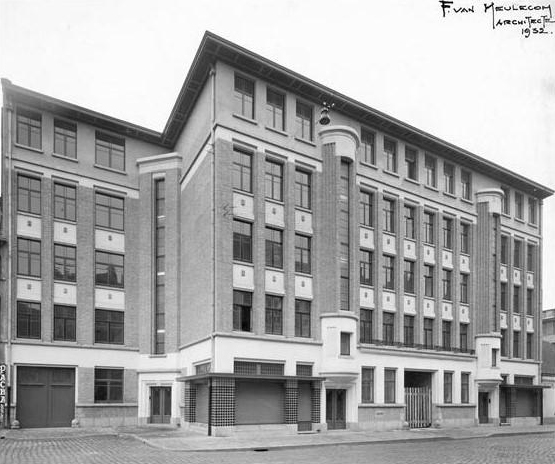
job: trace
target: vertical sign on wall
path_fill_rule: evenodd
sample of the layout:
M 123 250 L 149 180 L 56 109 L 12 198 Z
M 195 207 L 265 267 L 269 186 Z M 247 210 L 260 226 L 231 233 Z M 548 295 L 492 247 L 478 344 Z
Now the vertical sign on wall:
M 6 381 L 6 364 L 0 364 L 0 425 L 3 425 L 5 417 L 6 405 L 7 390 Z

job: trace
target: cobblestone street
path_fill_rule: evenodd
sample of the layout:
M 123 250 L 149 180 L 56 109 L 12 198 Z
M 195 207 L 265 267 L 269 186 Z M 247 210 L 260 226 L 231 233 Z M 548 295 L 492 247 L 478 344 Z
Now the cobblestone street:
M 555 460 L 555 434 L 543 434 L 454 440 L 420 441 L 389 443 L 379 443 L 359 445 L 343 445 L 262 451 L 204 452 L 188 452 L 157 449 L 131 438 L 104 436 L 43 440 L 21 440 L 5 439 L 0 441 L 0 463 L 20 464 L 77 463 L 129 464 L 134 463 L 247 463 L 334 463 L 364 463 L 445 464 L 528 464 L 553 464 Z

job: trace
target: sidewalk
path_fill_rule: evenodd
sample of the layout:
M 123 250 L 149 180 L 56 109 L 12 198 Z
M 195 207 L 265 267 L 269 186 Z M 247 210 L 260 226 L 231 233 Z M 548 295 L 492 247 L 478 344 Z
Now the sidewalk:
M 234 437 L 212 437 L 171 427 L 164 426 L 82 429 L 76 428 L 5 430 L 0 430 L 0 436 L 8 440 L 54 440 L 90 437 L 115 436 L 133 438 L 157 448 L 176 451 L 234 451 L 280 449 L 317 446 L 352 445 L 379 443 L 406 442 L 414 440 L 424 441 L 469 439 L 476 438 L 532 434 L 555 434 L 555 424 L 541 426 L 523 427 L 506 426 L 506 427 L 493 426 L 458 428 L 440 428 L 382 431 L 338 431 L 318 433 L 277 436 L 273 435 L 257 435 Z

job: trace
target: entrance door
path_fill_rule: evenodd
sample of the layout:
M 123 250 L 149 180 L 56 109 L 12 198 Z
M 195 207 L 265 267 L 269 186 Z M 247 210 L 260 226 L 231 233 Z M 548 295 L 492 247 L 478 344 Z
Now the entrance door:
M 159 423 L 170 423 L 171 415 L 171 387 L 151 387 L 151 393 L 150 397 L 151 401 L 151 412 L 150 423 L 158 424 Z
M 75 415 L 75 370 L 71 368 L 60 368 L 20 366 L 17 369 L 17 417 L 22 427 L 69 427 Z
M 427 387 L 405 387 L 405 419 L 411 428 L 416 428 L 431 427 L 431 416 L 432 404 L 431 389 Z
M 488 423 L 489 421 L 488 411 L 489 407 L 489 396 L 487 392 L 479 392 L 478 407 L 479 423 Z
M 346 429 L 346 390 L 342 389 L 334 389 L 332 390 L 327 390 L 326 395 L 326 421 L 329 430 L 338 429 Z

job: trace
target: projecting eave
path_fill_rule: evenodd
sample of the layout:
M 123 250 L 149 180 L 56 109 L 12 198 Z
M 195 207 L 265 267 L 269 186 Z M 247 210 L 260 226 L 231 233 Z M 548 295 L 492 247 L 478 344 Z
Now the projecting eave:
M 241 70 L 298 95 L 320 106 L 324 100 L 335 104 L 334 110 L 370 126 L 443 157 L 469 169 L 486 175 L 523 192 L 541 199 L 552 195 L 554 190 L 537 183 L 461 148 L 414 127 L 331 89 L 216 35 L 207 31 L 202 40 L 163 132 L 162 139 L 164 145 L 173 146 L 188 120 L 195 103 L 214 63 L 219 60 Z
M 102 129 L 122 135 L 138 139 L 150 143 L 162 146 L 161 140 L 162 134 L 156 131 L 79 106 L 12 84 L 8 79 L 2 78 L 2 89 L 5 96 L 11 96 L 14 100 L 16 104 L 26 105 L 49 112 L 59 116 L 89 124 Z

